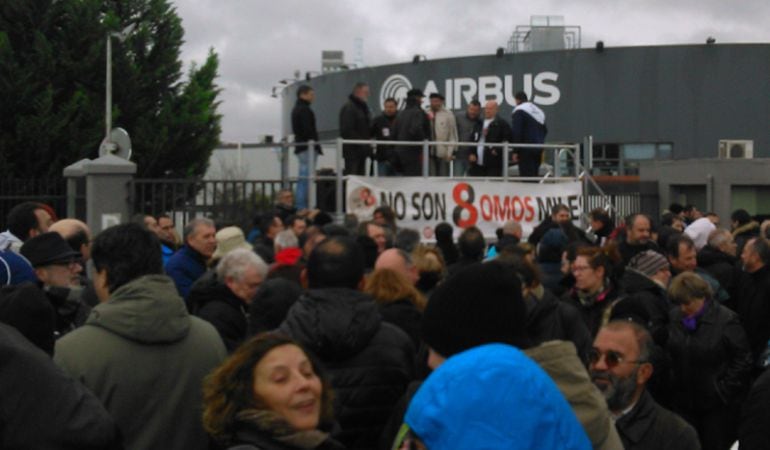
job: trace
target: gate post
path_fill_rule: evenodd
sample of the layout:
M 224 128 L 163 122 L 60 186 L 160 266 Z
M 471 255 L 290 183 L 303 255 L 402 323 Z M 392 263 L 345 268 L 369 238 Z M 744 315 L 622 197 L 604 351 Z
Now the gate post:
M 88 162 L 83 165 L 83 169 L 86 180 L 86 221 L 94 234 L 114 225 L 128 222 L 133 209 L 128 200 L 133 196 L 129 191 L 132 187 L 131 181 L 138 168 L 135 163 L 111 154 L 108 154 L 97 159 Z
M 66 218 L 83 218 L 83 213 L 78 211 L 77 205 L 78 191 L 82 192 L 83 177 L 85 176 L 84 166 L 92 161 L 88 159 L 82 159 L 68 166 L 63 169 L 63 177 L 67 179 L 66 196 Z

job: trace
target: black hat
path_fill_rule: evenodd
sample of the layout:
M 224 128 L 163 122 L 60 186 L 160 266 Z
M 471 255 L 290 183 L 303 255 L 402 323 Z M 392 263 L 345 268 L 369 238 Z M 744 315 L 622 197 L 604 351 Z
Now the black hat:
M 16 328 L 22 335 L 39 348 L 52 356 L 54 348 L 55 314 L 51 303 L 40 288 L 28 282 L 13 286 L 3 287 L 0 291 L 0 321 Z
M 441 94 L 437 92 L 435 93 L 431 93 L 429 97 L 429 98 L 433 99 L 434 98 L 438 98 L 442 100 L 442 101 L 445 100 L 445 97 Z
M 496 262 L 474 264 L 459 272 L 437 287 L 430 299 L 424 312 L 422 324 L 422 336 L 427 345 L 444 357 L 449 357 L 455 354 L 480 345 L 496 342 L 509 344 L 522 348 L 529 347 L 526 330 L 527 310 L 522 298 L 521 284 L 515 273 L 507 267 Z
M 407 97 L 424 97 L 424 96 L 423 92 L 419 89 L 415 88 L 411 89 L 407 92 Z
M 33 267 L 39 267 L 58 262 L 66 261 L 75 258 L 80 258 L 81 254 L 73 250 L 61 236 L 55 232 L 47 232 L 34 237 L 25 242 L 20 249 L 20 253 L 29 260 Z

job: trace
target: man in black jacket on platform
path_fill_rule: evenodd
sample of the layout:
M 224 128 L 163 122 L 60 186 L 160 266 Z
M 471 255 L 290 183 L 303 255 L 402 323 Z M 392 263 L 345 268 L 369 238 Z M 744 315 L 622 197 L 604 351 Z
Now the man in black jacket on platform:
M 297 155 L 299 166 L 299 179 L 297 185 L 296 205 L 300 210 L 308 207 L 307 195 L 308 191 L 308 176 L 315 171 L 315 158 L 313 167 L 310 167 L 310 155 L 307 151 L 309 146 L 302 144 L 312 140 L 316 142 L 315 147 L 316 157 L 323 154 L 321 146 L 317 143 L 319 139 L 316 127 L 316 122 L 314 113 L 310 106 L 315 98 L 314 90 L 309 85 L 301 85 L 297 91 L 297 100 L 291 114 L 292 131 L 295 137 L 294 139 L 297 144 L 293 152 Z
M 421 141 L 430 139 L 430 122 L 422 108 L 423 92 L 418 89 L 413 89 L 407 92 L 406 107 L 400 114 L 395 124 L 395 135 L 397 141 Z M 421 176 L 423 164 L 427 164 L 427 161 L 423 161 L 423 150 L 421 146 L 403 145 L 396 148 L 396 172 L 405 176 Z
M 501 177 L 503 174 L 503 162 L 504 152 L 502 147 L 489 147 L 484 144 L 496 144 L 512 141 L 512 131 L 510 125 L 504 120 L 497 115 L 498 109 L 498 105 L 496 101 L 491 100 L 486 103 L 484 111 L 485 118 L 481 125 L 479 142 L 476 150 L 476 154 L 470 153 L 469 158 L 470 164 L 469 175 L 473 176 L 492 177 Z
M 364 276 L 364 258 L 362 250 L 353 239 L 346 237 L 331 237 L 320 243 L 310 255 L 303 277 L 309 289 L 294 305 L 279 330 L 297 340 L 320 359 L 327 370 L 335 396 L 334 412 L 342 430 L 337 437 L 347 448 L 364 449 L 376 448 L 379 437 L 393 407 L 413 378 L 414 372 L 415 349 L 409 337 L 394 325 L 383 322 L 377 305 L 371 297 L 359 291 Z
M 347 102 L 343 105 L 339 115 L 340 135 L 343 139 L 360 140 L 369 140 L 371 135 L 370 113 L 367 101 L 369 94 L 369 85 L 360 81 L 354 86 L 353 91 L 349 96 Z M 345 175 L 366 175 L 366 159 L 372 156 L 371 147 L 367 144 L 346 144 L 343 148 L 343 157 L 345 161 Z
M 382 114 L 374 119 L 372 125 L 372 137 L 379 141 L 389 141 L 395 139 L 395 122 L 397 117 L 398 107 L 397 101 L 393 98 L 388 98 L 384 101 Z M 382 144 L 377 144 L 376 154 L 375 158 L 377 162 L 377 176 L 391 176 L 395 175 L 395 171 L 393 167 L 395 162 L 395 150 L 393 145 Z

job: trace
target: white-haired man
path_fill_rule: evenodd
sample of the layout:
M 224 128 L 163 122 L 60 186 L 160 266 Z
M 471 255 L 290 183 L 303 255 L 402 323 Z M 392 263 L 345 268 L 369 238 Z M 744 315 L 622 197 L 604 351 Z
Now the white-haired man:
M 267 276 L 268 266 L 260 257 L 250 250 L 242 248 L 228 252 L 220 261 L 215 272 L 205 275 L 192 287 L 189 300 L 194 314 L 212 324 L 220 335 L 229 353 L 234 351 L 247 336 L 247 314 L 248 306 L 252 301 L 259 287 Z

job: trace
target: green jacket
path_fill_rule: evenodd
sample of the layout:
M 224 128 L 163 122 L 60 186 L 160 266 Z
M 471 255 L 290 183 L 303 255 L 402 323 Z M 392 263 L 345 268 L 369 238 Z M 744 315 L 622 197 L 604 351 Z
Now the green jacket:
M 201 423 L 202 379 L 225 358 L 226 352 L 220 337 L 211 325 L 189 314 L 171 279 L 164 275 L 150 275 L 136 279 L 113 292 L 109 300 L 96 306 L 83 326 L 71 332 L 56 342 L 54 359 L 65 371 L 88 387 L 101 401 L 114 418 L 122 432 L 126 449 L 207 449 L 208 441 Z

